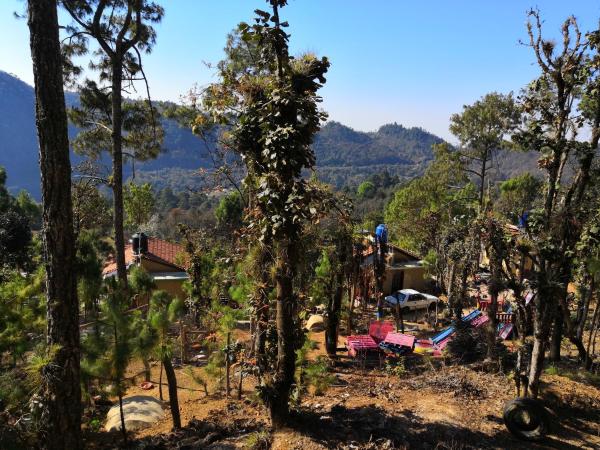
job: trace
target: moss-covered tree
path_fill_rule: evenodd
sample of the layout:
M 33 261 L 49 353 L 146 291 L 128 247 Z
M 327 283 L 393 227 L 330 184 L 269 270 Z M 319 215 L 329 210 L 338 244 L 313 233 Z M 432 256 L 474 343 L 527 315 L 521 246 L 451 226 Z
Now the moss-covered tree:
M 249 176 L 247 184 L 255 189 L 254 197 L 250 202 L 251 223 L 261 240 L 270 242 L 269 249 L 274 259 L 277 349 L 275 366 L 261 390 L 269 409 L 273 425 L 278 428 L 287 421 L 289 409 L 288 400 L 294 379 L 295 353 L 298 343 L 298 307 L 296 294 L 293 284 L 299 257 L 298 245 L 305 223 L 320 213 L 313 205 L 317 192 L 302 176 L 302 171 L 314 167 L 315 157 L 310 145 L 325 116 L 318 108 L 319 98 L 316 93 L 323 82 L 329 63 L 326 58 L 320 59 L 310 54 L 297 58 L 289 57 L 287 23 L 279 21 L 279 9 L 287 4 L 287 0 L 270 0 L 271 12 L 257 10 L 256 22 L 251 25 L 243 23 L 239 27 L 242 41 L 255 46 L 257 59 L 254 67 L 247 71 L 223 71 L 223 82 L 211 89 L 207 104 L 212 115 L 225 121 L 232 105 L 229 101 L 238 102 L 236 118 L 230 134 L 233 148 L 240 153 L 247 167 Z

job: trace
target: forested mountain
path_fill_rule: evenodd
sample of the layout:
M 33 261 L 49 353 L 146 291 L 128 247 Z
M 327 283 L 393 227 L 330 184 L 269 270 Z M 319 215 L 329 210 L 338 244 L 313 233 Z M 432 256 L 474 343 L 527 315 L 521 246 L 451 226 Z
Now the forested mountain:
M 36 132 L 35 128 L 34 105 L 35 98 L 33 88 L 20 80 L 0 70 L 0 164 L 6 168 L 8 178 L 7 185 L 10 190 L 23 188 L 33 193 L 38 198 L 40 187 Z
M 431 146 L 444 140 L 420 128 L 406 128 L 398 124 L 385 125 L 375 132 L 362 132 L 354 130 L 337 122 L 331 121 L 326 124 L 316 138 L 314 147 L 317 158 L 317 171 L 321 179 L 338 187 L 357 184 L 372 174 L 387 171 L 403 180 L 422 175 L 433 156 Z M 8 174 L 7 187 L 14 192 L 24 188 L 36 197 L 40 197 L 38 161 L 34 113 L 34 93 L 33 88 L 10 74 L 0 71 L 0 166 L 5 166 Z M 198 184 L 197 169 L 211 167 L 211 162 L 203 143 L 187 129 L 179 127 L 174 121 L 165 120 L 165 151 L 155 160 L 136 165 L 136 176 L 139 180 L 150 181 L 158 187 L 170 187 L 175 191 L 191 188 Z M 503 159 L 500 171 L 500 179 L 528 169 L 534 170 L 535 156 L 522 154 Z M 77 94 L 67 92 L 67 104 L 77 103 Z M 76 164 L 81 158 L 74 154 L 73 160 Z M 74 135 L 77 131 L 72 127 L 69 134 Z
M 442 139 L 420 128 L 406 128 L 395 123 L 382 126 L 378 131 L 366 133 L 354 130 L 337 122 L 329 122 L 322 129 L 315 140 L 314 147 L 317 158 L 317 169 L 321 178 L 339 187 L 348 184 L 356 184 L 371 174 L 381 172 L 387 169 L 391 175 L 398 175 L 401 179 L 410 178 L 421 175 L 433 157 L 431 146 L 436 143 L 442 143 Z

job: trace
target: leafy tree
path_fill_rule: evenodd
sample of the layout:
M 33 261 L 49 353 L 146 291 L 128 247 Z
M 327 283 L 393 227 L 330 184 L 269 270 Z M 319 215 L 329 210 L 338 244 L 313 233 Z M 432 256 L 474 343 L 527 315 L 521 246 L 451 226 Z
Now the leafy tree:
M 77 289 L 79 298 L 83 305 L 84 309 L 84 319 L 96 319 L 99 307 L 98 301 L 101 293 L 102 283 L 102 262 L 99 256 L 96 244 L 99 237 L 89 232 L 84 232 L 79 235 L 77 241 L 77 257 L 76 261 L 77 281 Z
M 215 216 L 217 220 L 217 225 L 220 227 L 225 227 L 229 229 L 235 229 L 240 227 L 242 223 L 242 218 L 244 207 L 241 195 L 236 191 L 222 197 L 215 211 Z
M 148 222 L 154 211 L 155 204 L 153 188 L 148 182 L 140 185 L 130 182 L 125 190 L 123 199 L 126 216 L 125 224 L 136 229 L 138 229 Z
M 460 153 L 464 160 L 464 170 L 478 178 L 479 190 L 479 200 L 480 210 L 483 209 L 485 188 L 485 183 L 489 172 L 493 167 L 493 162 L 499 149 L 506 147 L 505 140 L 519 122 L 520 112 L 511 94 L 503 95 L 495 92 L 486 95 L 472 105 L 464 106 L 462 114 L 454 114 L 451 118 L 450 130 L 459 140 L 461 144 Z
M 41 205 L 36 202 L 27 191 L 22 190 L 18 194 L 16 198 L 15 197 L 16 206 L 25 217 L 27 218 L 30 225 L 33 229 L 40 229 L 41 225 L 42 218 L 42 214 Z
M 42 269 L 32 274 L 24 276 L 15 271 L 11 272 L 0 285 L 0 354 L 9 353 L 12 358 L 13 367 L 17 364 L 17 360 L 21 358 L 37 344 L 44 334 L 46 325 L 45 320 L 45 308 L 43 292 L 44 274 Z
M 125 295 L 125 291 L 119 285 L 119 281 L 112 278 L 106 281 L 105 292 L 101 304 L 101 316 L 94 333 L 89 335 L 84 339 L 85 359 L 83 365 L 86 376 L 96 377 L 110 384 L 112 395 L 118 396 L 121 421 L 121 429 L 125 442 L 127 439 L 127 432 L 125 424 L 123 409 L 123 396 L 126 392 L 125 373 L 134 351 L 133 345 L 136 331 L 133 326 L 133 316 L 127 313 L 129 305 L 129 298 Z
M 112 221 L 109 201 L 98 188 L 98 183 L 90 179 L 75 181 L 72 186 L 72 195 L 74 222 L 75 234 L 77 235 L 84 231 L 92 231 L 96 230 L 102 234 L 108 233 Z
M 332 267 L 327 249 L 323 249 L 318 264 L 315 269 L 315 278 L 310 291 L 312 298 L 312 305 L 327 304 L 332 296 L 333 284 L 333 275 Z
M 358 186 L 357 191 L 357 195 L 360 199 L 367 198 L 371 198 L 375 194 L 376 188 L 373 182 L 371 181 L 364 181 Z
M 186 302 L 188 309 L 192 314 L 194 322 L 199 321 L 199 313 L 202 308 L 207 308 L 210 304 L 212 290 L 215 283 L 214 277 L 214 273 L 217 269 L 217 249 L 210 245 L 210 239 L 208 235 L 200 230 L 192 230 L 184 225 L 180 225 L 179 229 L 185 240 L 185 249 L 189 262 L 187 271 L 190 276 L 189 282 L 183 285 L 188 295 Z
M 80 427 L 81 415 L 79 313 L 74 266 L 75 256 L 75 245 L 71 197 L 71 171 L 66 111 L 63 88 L 62 57 L 60 48 L 57 12 L 57 2 L 53 0 L 28 1 L 28 22 L 36 98 L 36 121 L 40 153 L 40 163 L 42 187 L 44 260 L 47 278 L 46 285 L 47 317 L 47 363 L 43 368 L 43 405 L 39 441 L 42 446 L 49 449 L 78 449 L 82 447 Z
M 151 370 L 150 366 L 149 359 L 156 347 L 158 339 L 156 331 L 147 320 L 140 317 L 135 319 L 134 326 L 136 330 L 134 341 L 134 351 L 140 358 L 144 366 L 144 371 L 145 381 L 150 381 Z M 140 265 L 135 265 L 128 272 L 129 286 L 136 299 L 135 305 L 150 303 L 150 296 L 156 285 L 151 275 Z M 160 392 L 160 397 L 162 400 L 162 386 L 159 386 Z
M 401 247 L 420 253 L 425 254 L 434 247 L 431 236 L 431 231 L 426 225 L 429 217 L 436 216 L 436 232 L 445 225 L 449 224 L 459 217 L 469 215 L 470 206 L 474 198 L 472 188 L 462 170 L 463 164 L 459 154 L 451 150 L 447 144 L 434 145 L 435 158 L 422 177 L 415 179 L 397 191 L 385 210 L 385 223 L 389 226 L 392 236 Z
M 32 241 L 32 234 L 29 224 L 29 220 L 16 209 L 12 209 L 0 214 L 0 267 L 25 268 L 31 256 L 27 250 Z
M 335 356 L 337 351 L 339 328 L 342 305 L 342 299 L 344 294 L 345 282 L 349 278 L 349 274 L 352 269 L 352 262 L 353 242 L 352 229 L 350 225 L 343 220 L 334 224 L 330 229 L 329 237 L 332 242 L 331 249 L 332 251 L 331 255 L 332 267 L 331 273 L 332 287 L 327 304 L 327 320 L 325 332 L 325 342 L 328 355 Z
M 2 167 L 0 167 L 0 280 L 4 270 L 18 269 L 25 270 L 29 270 L 31 258 L 30 245 L 32 242 L 31 223 L 29 215 L 35 220 L 36 218 L 32 211 L 35 206 L 39 211 L 39 206 L 33 202 L 32 204 L 26 203 L 25 197 L 29 198 L 26 193 L 22 191 L 16 199 L 5 189 L 6 173 Z
M 113 192 L 113 209 L 117 270 L 119 279 L 126 287 L 127 277 L 124 254 L 123 211 L 123 149 L 130 141 L 133 147 L 154 150 L 159 146 L 162 138 L 157 132 L 156 112 L 150 103 L 141 108 L 135 103 L 124 103 L 122 99 L 124 83 L 132 83 L 137 76 L 142 77 L 146 82 L 142 64 L 142 52 L 150 53 L 156 40 L 156 33 L 151 25 L 160 22 L 164 12 L 162 7 L 153 2 L 145 0 L 66 0 L 61 2 L 74 21 L 67 30 L 70 34 L 70 40 L 65 52 L 67 56 L 80 56 L 88 51 L 88 37 L 92 37 L 99 45 L 98 58 L 92 66 L 100 71 L 100 81 L 110 81 L 108 94 L 92 82 L 88 82 L 82 91 L 82 114 L 77 117 L 92 126 L 89 131 L 94 148 L 110 150 L 112 157 L 112 172 L 110 182 Z M 148 129 L 152 130 L 150 140 L 147 136 Z M 97 122 L 98 115 L 106 121 Z M 122 136 L 124 130 L 129 131 L 126 137 Z M 131 107 L 132 114 L 127 113 Z
M 177 384 L 175 372 L 171 361 L 172 355 L 172 347 L 168 335 L 168 331 L 170 326 L 177 318 L 181 313 L 183 305 L 181 301 L 177 299 L 174 300 L 169 294 L 163 291 L 155 291 L 152 296 L 148 313 L 148 320 L 157 333 L 158 337 L 159 354 L 164 367 L 167 378 L 169 391 L 169 399 L 173 422 L 173 427 L 177 429 L 181 428 L 181 423 L 177 391 Z
M 12 197 L 6 188 L 6 184 L 7 176 L 6 171 L 4 167 L 0 166 L 0 212 L 4 211 L 8 209 L 12 202 Z
M 505 181 L 500 184 L 500 196 L 494 208 L 514 223 L 517 223 L 520 217 L 526 212 L 533 209 L 536 201 L 540 198 L 543 182 L 529 173 L 525 173 Z

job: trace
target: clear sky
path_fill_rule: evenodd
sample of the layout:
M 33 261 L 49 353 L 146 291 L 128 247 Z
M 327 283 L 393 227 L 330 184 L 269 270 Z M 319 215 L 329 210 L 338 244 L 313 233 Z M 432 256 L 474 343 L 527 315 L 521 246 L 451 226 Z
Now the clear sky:
M 324 98 L 324 107 L 333 119 L 360 130 L 371 131 L 386 123 L 397 122 L 407 126 L 419 126 L 449 139 L 448 124 L 450 115 L 490 91 L 517 91 L 538 74 L 531 50 L 517 42 L 526 38 L 526 10 L 535 5 L 542 11 L 547 36 L 557 36 L 561 22 L 570 14 L 576 15 L 583 31 L 596 27 L 600 16 L 600 0 L 291 0 L 282 13 L 283 19 L 290 22 L 292 52 L 312 51 L 330 58 L 332 64 L 326 85 L 321 92 Z M 216 63 L 221 57 L 226 35 L 238 22 L 252 20 L 254 8 L 266 8 L 266 2 L 259 0 L 158 0 L 166 10 L 164 20 L 158 27 L 158 41 L 154 53 L 146 58 L 145 65 L 153 97 L 163 100 L 176 100 L 196 83 L 201 86 L 214 80 L 214 70 L 207 67 L 204 62 Z M 24 0 L 0 0 L 0 69 L 13 73 L 31 85 L 32 78 L 26 21 L 14 19 L 13 12 L 24 12 Z

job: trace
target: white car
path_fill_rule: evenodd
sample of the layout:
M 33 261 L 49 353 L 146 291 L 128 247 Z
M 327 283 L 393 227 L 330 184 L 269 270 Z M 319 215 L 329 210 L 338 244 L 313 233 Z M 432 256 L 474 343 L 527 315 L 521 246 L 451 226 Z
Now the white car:
M 385 297 L 385 301 L 389 306 L 395 307 L 399 303 L 403 310 L 411 310 L 435 308 L 435 306 L 440 300 L 435 296 L 419 292 L 413 289 L 402 289 L 394 294 Z

